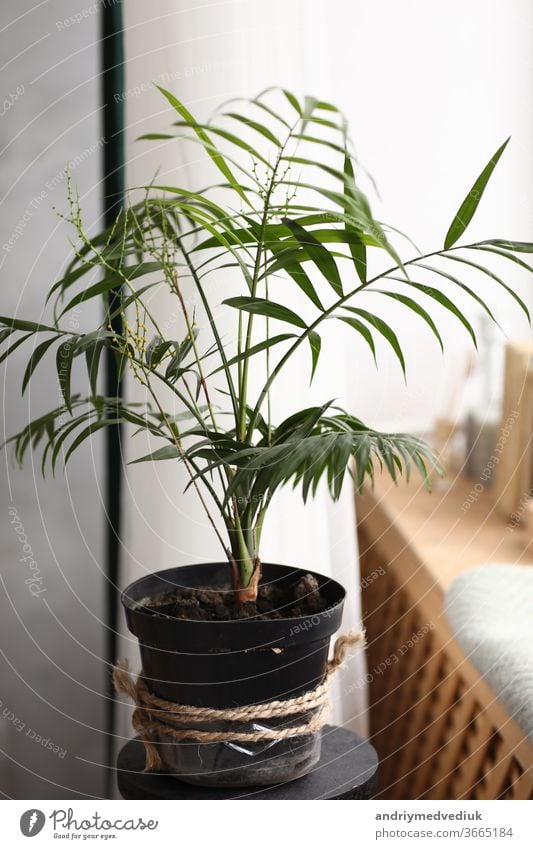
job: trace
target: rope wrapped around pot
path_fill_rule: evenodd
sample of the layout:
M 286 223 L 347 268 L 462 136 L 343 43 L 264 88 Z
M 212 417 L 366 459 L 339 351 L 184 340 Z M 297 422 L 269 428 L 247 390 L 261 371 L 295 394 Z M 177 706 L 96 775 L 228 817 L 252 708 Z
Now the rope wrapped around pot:
M 157 746 L 150 733 L 155 732 L 162 733 L 176 742 L 187 740 L 204 743 L 217 742 L 253 742 L 284 739 L 318 731 L 324 726 L 326 714 L 329 710 L 328 687 L 329 679 L 343 662 L 349 650 L 357 645 L 364 645 L 364 633 L 352 631 L 338 638 L 334 646 L 333 657 L 328 661 L 326 675 L 323 681 L 314 689 L 289 700 L 279 700 L 233 708 L 219 709 L 184 705 L 168 701 L 157 696 L 149 690 L 141 673 L 136 678 L 131 674 L 127 660 L 118 661 L 113 670 L 113 681 L 116 692 L 127 694 L 135 706 L 131 724 L 146 748 L 145 772 L 160 771 L 163 766 Z M 299 724 L 268 729 L 242 730 L 241 725 L 267 719 L 287 719 L 295 715 L 302 715 Z M 224 731 L 204 730 L 194 727 L 198 724 L 215 721 L 236 723 L 236 730 Z

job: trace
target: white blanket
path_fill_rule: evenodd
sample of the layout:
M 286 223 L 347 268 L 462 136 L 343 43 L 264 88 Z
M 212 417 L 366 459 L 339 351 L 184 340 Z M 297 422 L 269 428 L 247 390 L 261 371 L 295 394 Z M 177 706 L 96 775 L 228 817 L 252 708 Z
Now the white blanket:
M 491 565 L 467 571 L 455 579 L 449 589 L 445 601 L 445 612 L 459 644 L 523 731 L 533 740 L 533 566 Z

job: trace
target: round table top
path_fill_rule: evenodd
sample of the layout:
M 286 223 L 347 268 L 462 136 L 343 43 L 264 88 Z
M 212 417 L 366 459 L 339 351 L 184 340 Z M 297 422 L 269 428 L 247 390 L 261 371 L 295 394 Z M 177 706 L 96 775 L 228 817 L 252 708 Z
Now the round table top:
M 341 727 L 325 726 L 322 731 L 322 747 L 320 760 L 309 774 L 295 781 L 263 787 L 229 788 L 198 787 L 182 782 L 174 775 L 167 773 L 144 773 L 145 755 L 144 747 L 138 738 L 129 741 L 120 751 L 117 761 L 117 777 L 119 791 L 124 799 L 198 800 L 250 799 L 281 800 L 344 799 L 368 799 L 372 797 L 377 785 L 378 758 L 374 748 L 355 733 Z

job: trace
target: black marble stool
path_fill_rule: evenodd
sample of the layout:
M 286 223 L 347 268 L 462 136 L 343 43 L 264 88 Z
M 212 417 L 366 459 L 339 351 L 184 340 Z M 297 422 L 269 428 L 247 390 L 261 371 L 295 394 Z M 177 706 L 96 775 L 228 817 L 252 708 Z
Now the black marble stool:
M 117 777 L 120 794 L 125 799 L 195 800 L 238 799 L 294 800 L 332 799 L 370 799 L 376 790 L 377 782 L 378 759 L 374 748 L 356 734 L 341 727 L 325 726 L 322 732 L 322 748 L 320 760 L 311 773 L 295 781 L 263 787 L 231 788 L 197 787 L 180 781 L 174 776 L 167 773 L 144 773 L 145 753 L 144 747 L 138 739 L 130 740 L 120 751 L 117 762 Z

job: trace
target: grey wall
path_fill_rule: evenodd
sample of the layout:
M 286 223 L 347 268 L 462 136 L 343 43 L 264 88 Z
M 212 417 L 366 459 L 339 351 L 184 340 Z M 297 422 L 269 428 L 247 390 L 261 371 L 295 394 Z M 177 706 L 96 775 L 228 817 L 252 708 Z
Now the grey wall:
M 98 481 L 102 482 L 102 442 L 100 437 L 76 455 L 69 464 L 67 475 L 41 481 L 38 457 L 30 458 L 22 472 L 14 466 L 9 452 L 0 456 L 0 792 L 10 798 L 63 798 L 103 795 L 103 749 L 104 685 L 107 671 L 103 662 L 103 548 L 104 518 Z M 39 319 L 45 293 L 64 267 L 69 254 L 69 227 L 59 219 L 51 206 L 66 212 L 65 165 L 71 161 L 73 180 L 78 184 L 88 227 L 98 224 L 101 160 L 98 31 L 99 3 L 53 0 L 45 4 L 21 0 L 2 4 L 0 15 L 0 54 L 3 67 L 0 79 L 0 314 Z M 3 429 L 7 436 L 21 429 L 27 420 L 50 408 L 59 398 L 53 355 L 39 366 L 29 393 L 21 399 L 20 378 L 30 350 L 21 349 L 0 368 Z M 77 318 L 81 327 L 90 327 L 96 313 L 85 306 Z M 35 596 L 26 582 L 32 571 L 40 579 Z

